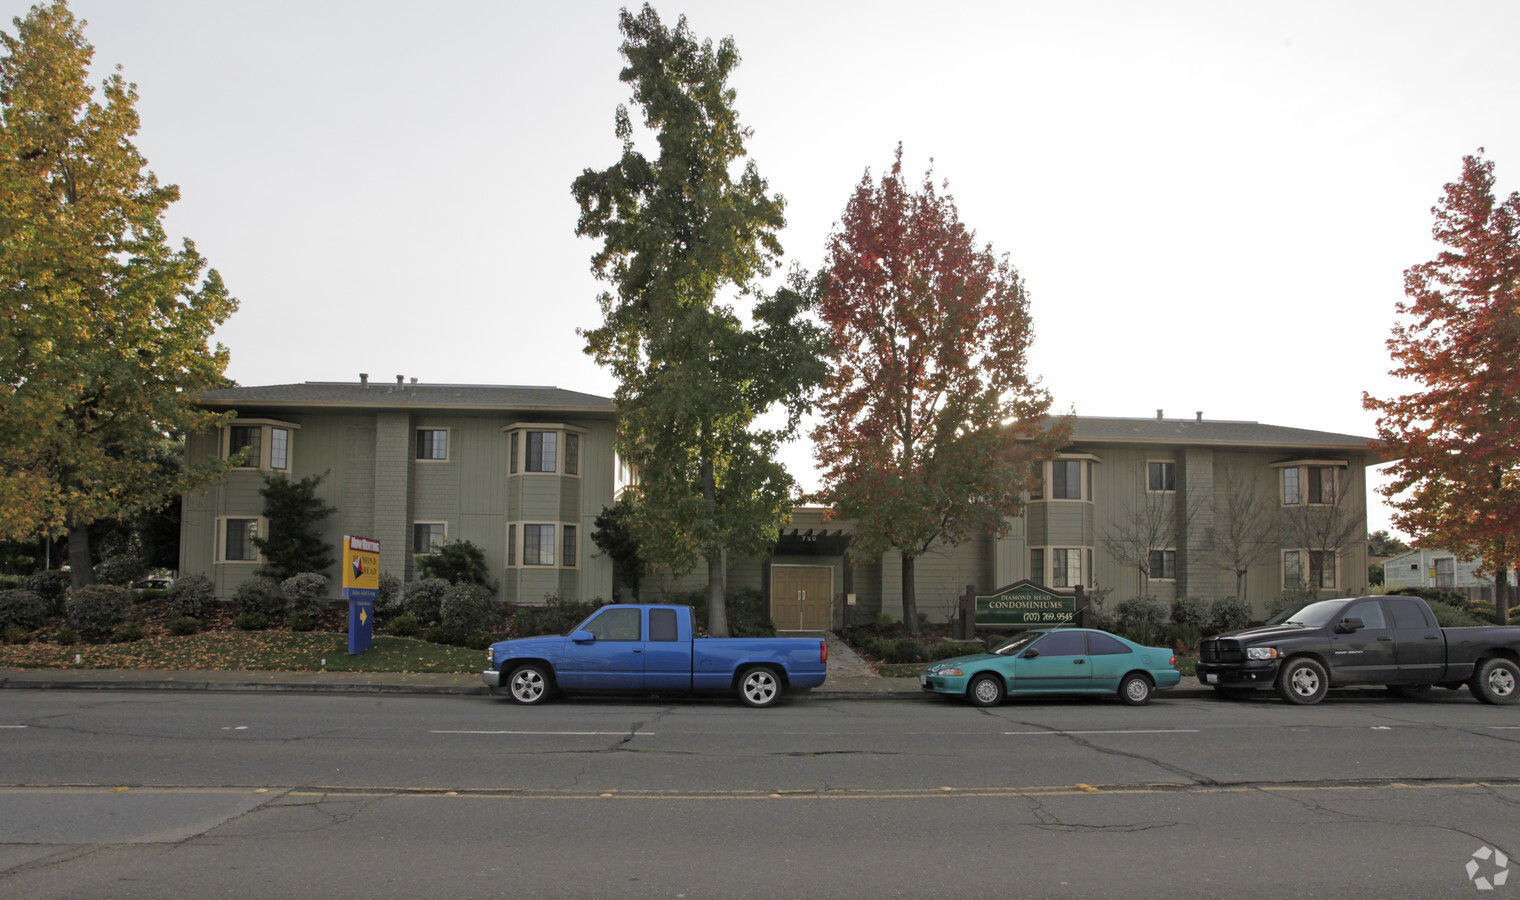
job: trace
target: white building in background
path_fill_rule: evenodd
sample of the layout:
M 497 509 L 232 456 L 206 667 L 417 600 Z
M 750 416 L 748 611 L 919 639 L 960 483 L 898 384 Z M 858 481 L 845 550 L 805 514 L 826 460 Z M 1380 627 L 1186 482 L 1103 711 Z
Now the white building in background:
M 1474 571 L 1482 565 L 1482 559 L 1467 561 L 1458 559 L 1451 551 L 1417 549 L 1389 559 L 1384 563 L 1384 585 L 1389 588 L 1417 587 L 1443 589 L 1478 587 L 1491 587 L 1493 582 L 1491 577 L 1475 578 Z

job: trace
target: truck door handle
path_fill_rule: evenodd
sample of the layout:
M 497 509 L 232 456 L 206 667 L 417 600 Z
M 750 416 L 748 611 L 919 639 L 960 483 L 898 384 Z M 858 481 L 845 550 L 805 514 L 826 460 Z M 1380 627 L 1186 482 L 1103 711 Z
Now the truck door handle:
M 1394 639 L 1389 636 L 1379 636 L 1377 640 L 1384 642 L 1391 641 Z
M 1439 635 L 1432 634 L 1427 634 L 1423 639 L 1431 641 L 1439 640 Z

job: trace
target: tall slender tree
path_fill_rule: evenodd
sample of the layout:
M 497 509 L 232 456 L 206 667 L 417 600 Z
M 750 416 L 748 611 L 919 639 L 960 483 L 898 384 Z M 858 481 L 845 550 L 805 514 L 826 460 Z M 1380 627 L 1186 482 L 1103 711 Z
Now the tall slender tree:
M 76 586 L 90 581 L 91 565 L 87 526 L 97 519 L 122 517 L 162 505 L 168 497 L 220 474 L 226 463 L 216 462 L 167 473 L 156 461 L 163 441 L 216 423 L 220 418 L 197 409 L 189 397 L 195 391 L 223 384 L 228 351 L 207 349 L 212 333 L 237 307 L 214 270 L 210 271 L 189 240 L 177 251 L 169 243 L 160 219 L 179 193 L 173 185 L 160 185 L 131 141 L 139 126 L 136 89 L 116 71 L 104 80 L 99 98 L 87 81 L 93 49 L 66 3 L 54 0 L 14 20 L 16 34 L 0 33 L 5 52 L 0 69 L 0 423 L 0 535 L 14 538 L 68 532 L 70 564 Z
M 634 125 L 626 106 L 618 107 L 615 130 L 623 143 L 621 160 L 607 170 L 586 170 L 572 185 L 581 212 L 576 234 L 602 239 L 592 270 L 616 289 L 599 297 L 604 324 L 583 332 L 589 353 L 618 377 L 619 450 L 638 470 L 632 531 L 647 560 L 683 573 L 705 559 L 708 577 L 709 630 L 720 637 L 728 632 L 723 580 L 725 552 L 757 553 L 773 545 L 796 492 L 795 482 L 775 458 L 779 444 L 794 432 L 823 373 L 821 332 L 801 316 L 813 301 L 813 282 L 796 271 L 787 287 L 766 298 L 755 287 L 781 258 L 777 233 L 784 224 L 784 199 L 771 193 L 744 149 L 751 132 L 739 123 L 728 78 L 740 60 L 732 38 L 698 43 L 683 17 L 669 29 L 647 3 L 638 14 L 621 11 L 623 82 L 630 85 L 644 125 L 657 139 L 659 155 L 651 161 L 636 148 Z M 726 290 L 754 299 L 751 328 L 722 299 Z M 784 423 L 762 428 L 756 420 L 778 407 L 785 408 Z
M 914 561 L 937 542 L 954 546 L 978 532 L 1004 533 L 1041 468 L 1035 461 L 1053 456 L 1070 433 L 1069 421 L 1047 421 L 1051 398 L 1025 370 L 1033 332 L 1024 283 L 1007 258 L 975 244 L 975 235 L 961 223 L 952 197 L 936 194 L 931 168 L 916 194 L 903 177 L 900 144 L 890 173 L 874 185 L 867 169 L 829 242 L 821 316 L 829 328 L 835 368 L 824 388 L 823 421 L 814 431 L 815 454 L 823 470 L 822 497 L 855 523 L 851 555 L 869 561 L 892 549 L 900 555 L 904 623 L 910 633 L 918 633 Z
M 1391 481 L 1380 489 L 1394 510 L 1393 523 L 1427 546 L 1439 546 L 1471 558 L 1482 558 L 1485 569 L 1494 576 L 1497 620 L 1507 622 L 1507 571 L 1520 557 L 1520 192 L 1499 201 L 1494 196 L 1494 162 L 1479 155 L 1465 156 L 1460 179 L 1446 185 L 1442 199 L 1433 207 L 1435 239 L 1446 248 L 1433 259 L 1405 271 L 1405 301 L 1396 310 L 1407 319 L 1396 324 L 1387 343 L 1396 365 L 1390 374 L 1419 385 L 1409 393 L 1381 400 L 1364 393 L 1364 407 L 1379 412 L 1378 434 L 1393 461 Z

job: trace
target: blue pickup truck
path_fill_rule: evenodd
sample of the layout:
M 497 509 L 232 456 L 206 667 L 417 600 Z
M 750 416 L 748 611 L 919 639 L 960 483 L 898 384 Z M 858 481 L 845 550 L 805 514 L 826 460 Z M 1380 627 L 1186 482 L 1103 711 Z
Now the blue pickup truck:
M 820 686 L 826 678 L 827 641 L 810 638 L 697 638 L 691 606 L 616 604 L 599 609 L 565 635 L 522 638 L 494 643 L 488 650 L 488 666 L 482 675 L 489 688 L 505 687 L 510 699 L 525 706 L 542 703 L 558 691 L 611 691 L 649 693 L 684 692 L 731 692 L 750 707 L 768 707 L 778 702 L 787 690 Z

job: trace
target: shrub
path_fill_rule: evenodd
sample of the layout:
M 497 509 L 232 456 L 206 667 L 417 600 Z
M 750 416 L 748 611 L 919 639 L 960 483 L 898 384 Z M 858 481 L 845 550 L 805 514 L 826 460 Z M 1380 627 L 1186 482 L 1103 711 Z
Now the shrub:
M 775 626 L 769 616 L 768 605 L 757 588 L 744 587 L 729 591 L 725 597 L 725 610 L 730 637 L 771 637 L 776 635 Z M 710 627 L 707 591 L 704 587 L 687 592 L 675 602 L 692 606 L 698 627 L 706 632 Z
M 933 661 L 974 654 L 983 651 L 981 646 L 967 643 L 963 641 L 942 640 L 929 649 L 926 654 L 929 660 Z
M 3 639 L 4 643 L 13 644 L 22 644 L 28 642 L 32 631 L 17 625 L 5 625 L 3 628 Z
M 1209 602 L 1201 598 L 1195 597 L 1185 597 L 1174 600 L 1170 612 L 1170 620 L 1173 625 L 1184 628 L 1192 628 L 1200 631 L 1207 625 L 1210 606 Z
M 1201 640 L 1202 634 L 1201 629 L 1192 625 L 1175 625 L 1173 629 L 1173 647 L 1183 654 L 1197 648 Z
M 278 583 L 271 578 L 263 576 L 255 576 L 239 584 L 232 594 L 232 605 L 234 613 L 240 615 L 254 613 L 267 617 L 276 614 L 282 610 L 285 602 Z
M 59 628 L 55 634 L 55 643 L 66 646 L 75 644 L 78 640 L 78 636 L 74 629 L 65 625 Z
M 482 585 L 469 583 L 459 583 L 451 586 L 442 599 L 440 605 L 440 626 L 449 636 L 448 643 L 463 644 L 473 632 L 488 630 L 490 616 L 490 601 L 494 592 Z
M 1169 617 L 1167 607 L 1154 597 L 1143 596 L 1129 598 L 1119 603 L 1116 612 L 1116 623 L 1119 629 L 1127 634 L 1131 632 L 1144 629 L 1148 634 L 1159 633 L 1167 624 Z
M 1475 616 L 1467 611 L 1440 600 L 1426 601 L 1441 627 L 1467 627 L 1492 625 L 1492 622 Z
M 415 618 L 406 614 L 401 614 L 388 622 L 386 628 L 391 634 L 402 637 L 409 637 L 418 633 L 419 626 Z
M 114 643 L 129 643 L 142 640 L 145 636 L 145 631 L 142 623 L 133 620 L 120 623 L 113 629 L 110 640 Z
M 99 639 L 109 636 L 114 628 L 125 620 L 131 609 L 132 601 L 128 592 L 112 585 L 92 585 L 70 593 L 66 602 L 67 623 L 88 639 Z
M 23 589 L 0 590 L 0 627 L 18 627 L 29 630 L 40 627 L 49 616 L 49 605 L 45 599 L 34 591 Z
M 133 554 L 124 554 L 106 558 L 94 566 L 93 572 L 96 582 L 126 587 L 145 574 L 148 568 L 139 557 Z
M 326 576 L 312 572 L 305 572 L 286 578 L 281 584 L 281 590 L 286 600 L 287 614 L 292 616 L 297 613 L 303 613 L 315 620 L 327 610 L 326 592 L 329 581 Z
M 316 618 L 306 610 L 294 610 L 287 615 L 286 623 L 293 632 L 311 632 L 316 626 Z
M 1228 597 L 1217 600 L 1211 605 L 1207 630 L 1210 635 L 1244 628 L 1250 623 L 1250 608 L 1247 603 L 1234 597 Z
M 405 587 L 402 603 L 404 612 L 414 618 L 421 627 L 430 628 L 441 623 L 443 598 L 451 586 L 446 580 L 433 578 L 412 582 Z
M 444 541 L 433 553 L 418 557 L 420 572 L 424 578 L 438 578 L 456 584 L 471 584 L 487 587 L 492 595 L 497 588 L 491 579 L 483 550 L 469 541 Z
M 244 631 L 260 631 L 268 628 L 269 620 L 267 615 L 261 612 L 251 611 L 246 611 L 234 617 L 233 624 L 237 629 Z
M 201 575 L 185 575 L 175 581 L 167 591 L 166 609 L 172 617 L 187 617 L 197 619 L 202 617 L 206 608 L 214 599 L 214 588 L 210 579 Z
M 399 577 L 389 572 L 382 572 L 379 577 L 377 594 L 374 604 L 374 612 L 377 620 L 384 622 L 403 614 L 402 598 L 404 585 Z
M 182 616 L 170 620 L 167 624 L 167 630 L 171 635 L 180 636 L 188 636 L 198 632 L 200 626 L 197 619 L 186 616 Z
M 549 634 L 565 634 L 591 614 L 598 607 L 592 603 L 565 599 L 556 593 L 545 594 L 545 604 L 541 607 L 521 607 L 514 611 L 512 623 L 514 635 L 529 636 Z
M 33 575 L 27 580 L 26 588 L 42 597 L 47 604 L 50 613 L 56 613 L 63 610 L 65 599 L 70 589 L 70 573 L 58 570 L 47 570 Z

